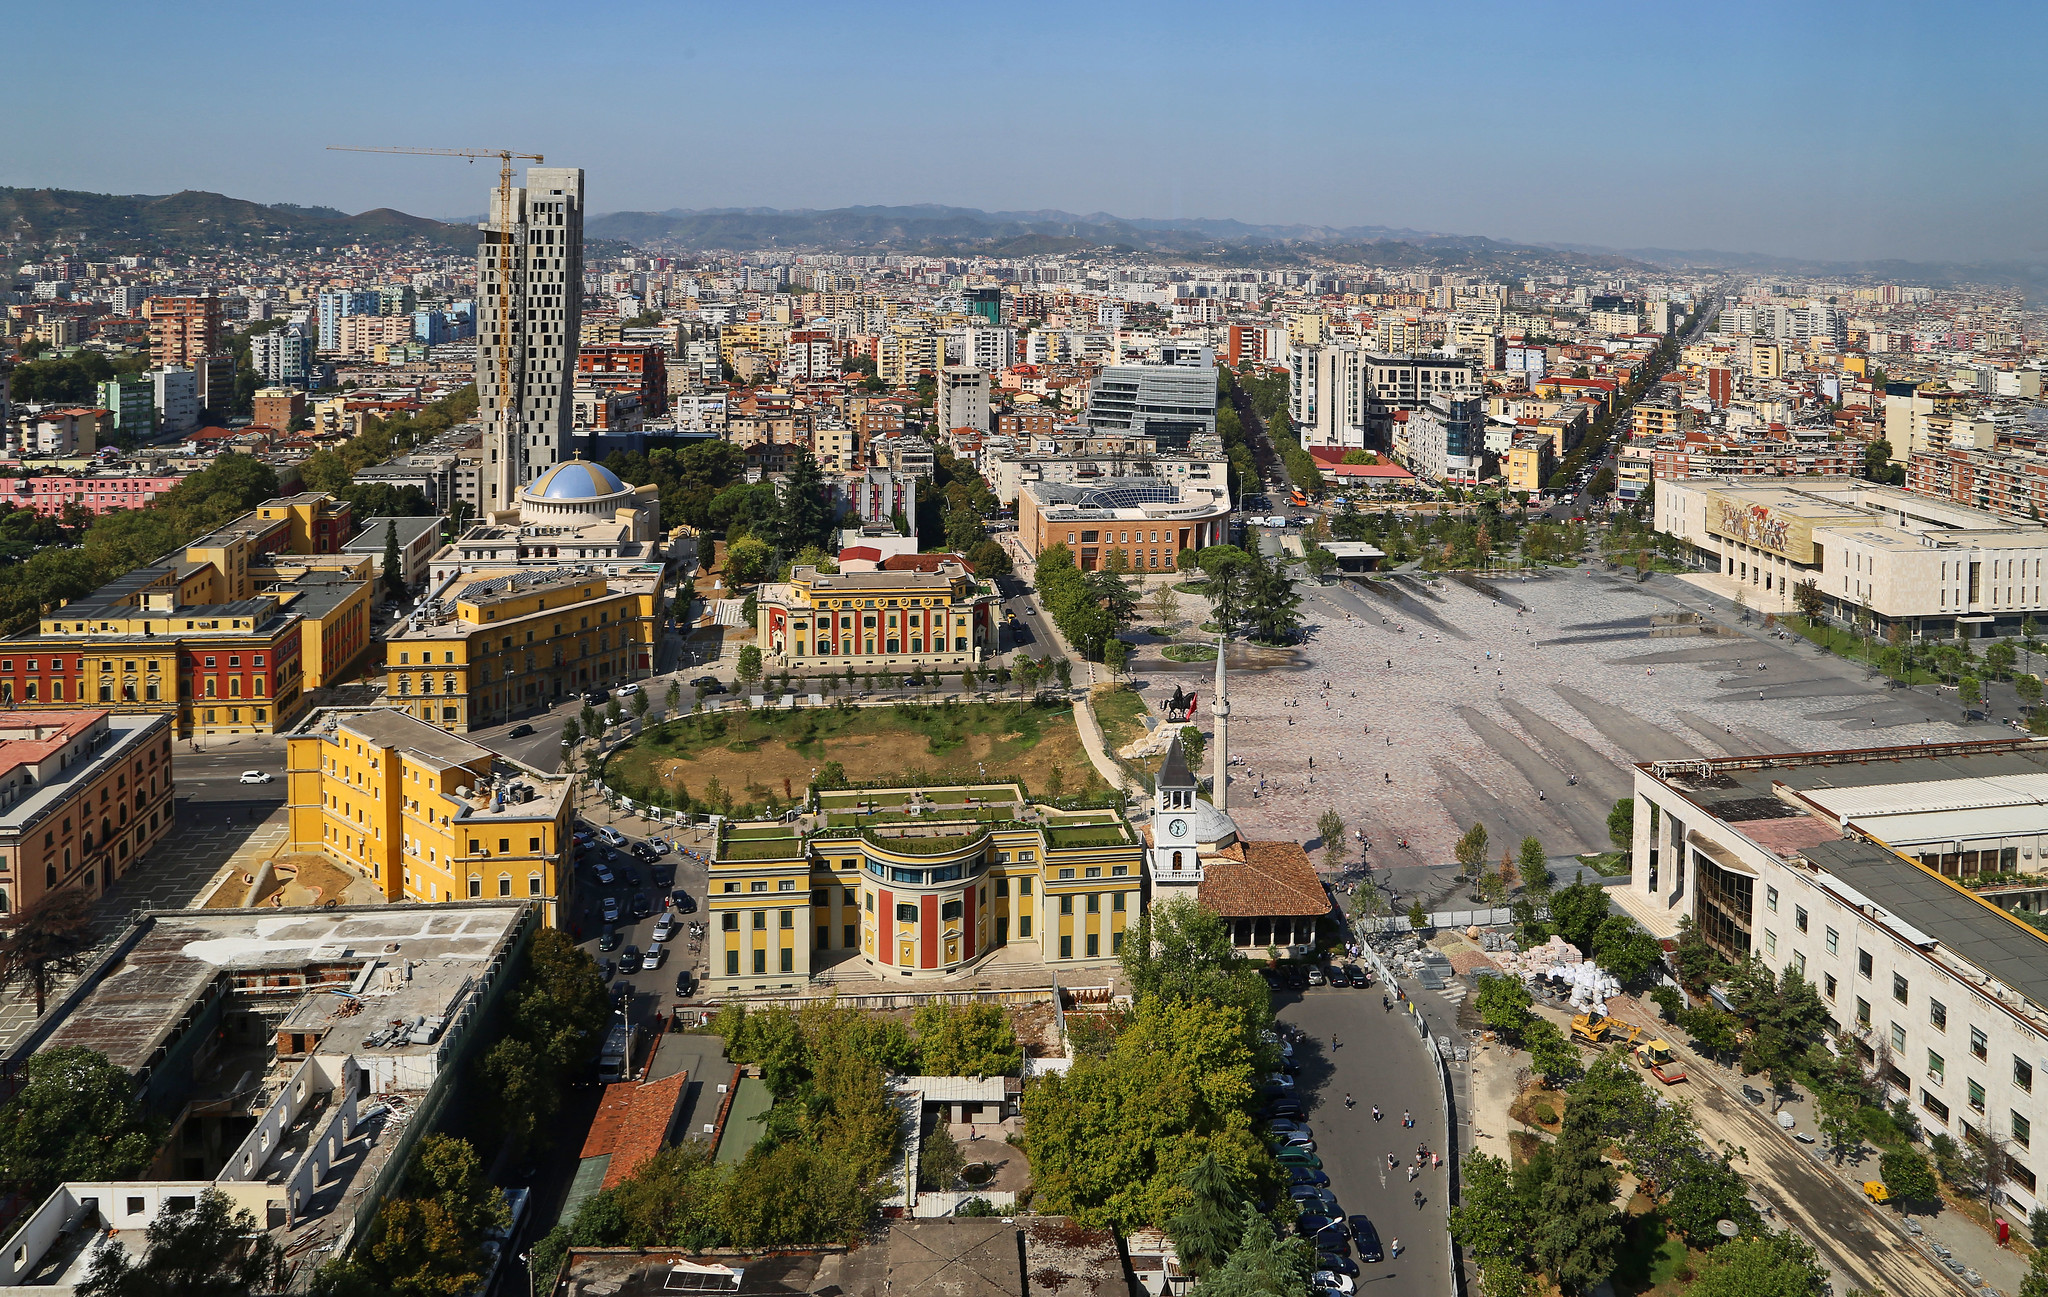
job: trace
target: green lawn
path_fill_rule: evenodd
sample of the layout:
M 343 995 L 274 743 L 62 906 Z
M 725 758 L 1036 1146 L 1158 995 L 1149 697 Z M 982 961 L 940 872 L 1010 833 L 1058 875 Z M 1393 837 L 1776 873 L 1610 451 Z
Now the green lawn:
M 1579 862 L 1603 876 L 1617 877 L 1629 874 L 1631 869 L 1631 862 L 1629 853 L 1615 851 L 1602 853 L 1581 855 L 1577 857 Z

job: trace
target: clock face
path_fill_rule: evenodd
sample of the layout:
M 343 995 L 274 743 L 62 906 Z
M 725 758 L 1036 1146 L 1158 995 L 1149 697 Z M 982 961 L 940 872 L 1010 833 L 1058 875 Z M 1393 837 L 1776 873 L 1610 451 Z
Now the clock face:
M 1187 831 L 1187 822 L 1178 818 L 1169 822 L 1168 831 L 1171 835 L 1177 838 L 1185 835 Z

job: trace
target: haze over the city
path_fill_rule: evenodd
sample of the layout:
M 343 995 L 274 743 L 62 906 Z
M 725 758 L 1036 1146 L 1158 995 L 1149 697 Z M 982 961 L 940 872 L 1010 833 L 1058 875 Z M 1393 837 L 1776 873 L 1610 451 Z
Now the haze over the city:
M 133 37 L 115 80 L 92 93 L 24 96 L 0 168 L 0 184 L 136 194 L 205 189 L 262 201 L 474 217 L 485 167 L 324 151 L 327 144 L 511 147 L 587 170 L 593 212 L 762 206 L 787 209 L 912 203 L 1332 226 L 1381 226 L 1622 249 L 1714 249 L 1828 260 L 2029 261 L 2044 253 L 2041 119 L 2048 94 L 2032 67 L 2029 6 L 1993 2 L 1954 12 L 1906 3 L 1678 7 L 1344 4 L 1049 5 L 977 12 L 933 4 L 791 4 L 774 11 L 700 4 L 367 4 L 333 12 L 316 28 L 290 7 L 208 3 L 175 13 L 127 0 L 107 5 L 20 8 L 8 20 L 16 50 L 88 49 L 113 30 Z M 141 88 L 145 77 L 197 71 L 208 91 L 180 97 L 175 112 Z

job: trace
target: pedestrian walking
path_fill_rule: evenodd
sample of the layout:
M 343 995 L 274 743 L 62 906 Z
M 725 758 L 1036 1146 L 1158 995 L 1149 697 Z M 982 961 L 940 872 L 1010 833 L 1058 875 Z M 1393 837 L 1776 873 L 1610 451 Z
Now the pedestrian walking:
M 1404 1127 L 1413 1127 L 1414 1123 L 1410 1110 L 1404 1110 L 1403 1119 L 1403 1123 Z
M 1417 1173 L 1417 1168 L 1411 1164 L 1407 1169 L 1407 1179 L 1413 1183 Z
M 1393 1259 L 1398 1259 L 1402 1246 L 1401 1241 L 1396 1237 L 1391 1240 L 1389 1247 L 1390 1253 Z
M 1371 1109 L 1373 1118 L 1377 1122 L 1382 1119 L 1382 1113 L 1380 1108 L 1376 1104 Z

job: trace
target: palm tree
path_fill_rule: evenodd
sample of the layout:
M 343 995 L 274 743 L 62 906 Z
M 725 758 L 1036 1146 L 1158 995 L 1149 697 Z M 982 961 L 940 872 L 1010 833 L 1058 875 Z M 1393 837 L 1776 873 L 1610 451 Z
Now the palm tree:
M 57 977 L 77 974 L 85 968 L 91 940 L 89 926 L 93 916 L 91 900 L 82 890 L 74 887 L 46 893 L 15 915 L 0 934 L 0 987 L 26 983 L 34 993 L 38 1018 L 46 1011 L 48 993 Z

